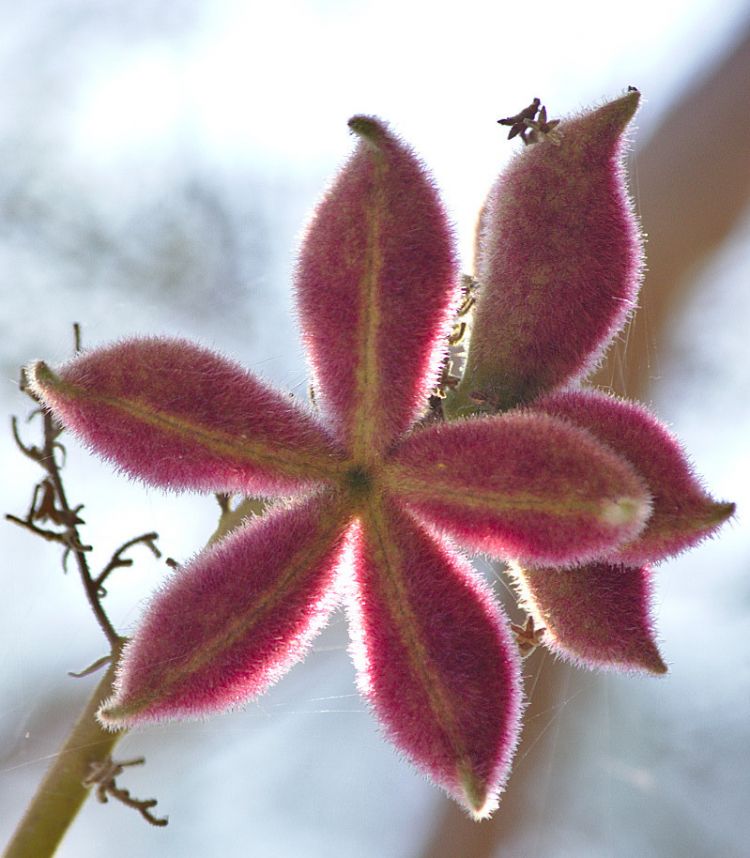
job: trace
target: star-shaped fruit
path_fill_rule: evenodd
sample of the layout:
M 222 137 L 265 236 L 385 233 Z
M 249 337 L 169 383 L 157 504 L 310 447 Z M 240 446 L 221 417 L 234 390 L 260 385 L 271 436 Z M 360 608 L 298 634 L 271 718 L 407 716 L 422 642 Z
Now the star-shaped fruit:
M 726 514 L 690 481 L 686 505 L 670 505 L 684 490 L 684 466 L 672 462 L 673 449 L 640 451 L 637 443 L 610 443 L 607 426 L 618 414 L 637 437 L 640 413 L 600 396 L 602 415 L 586 420 L 586 393 L 527 407 L 525 395 L 554 391 L 589 364 L 576 353 L 600 348 L 626 315 L 637 290 L 640 246 L 615 159 L 620 135 L 638 100 L 630 95 L 570 124 L 561 146 L 528 146 L 530 177 L 521 158 L 511 168 L 507 217 L 495 202 L 486 210 L 484 242 L 492 256 L 481 273 L 475 330 L 478 359 L 471 352 L 464 382 L 446 394 L 447 419 L 422 420 L 440 373 L 459 293 L 453 238 L 435 188 L 415 155 L 377 119 L 358 115 L 348 123 L 359 139 L 354 153 L 320 204 L 304 239 L 296 274 L 298 309 L 320 411 L 317 415 L 218 354 L 181 340 L 135 339 L 90 351 L 54 372 L 42 362 L 29 369 L 35 391 L 63 423 L 123 471 L 158 486 L 277 498 L 265 512 L 176 570 L 154 599 L 122 658 L 116 691 L 99 716 L 112 727 L 217 711 L 257 696 L 298 660 L 340 599 L 346 600 L 360 687 L 393 743 L 479 819 L 491 812 L 506 779 L 519 730 L 521 695 L 518 651 L 507 621 L 456 543 L 535 570 L 652 559 L 710 532 Z M 492 298 L 495 256 L 508 252 L 521 280 Z M 582 220 L 574 242 L 570 230 L 554 242 L 546 232 L 564 210 Z M 522 406 L 506 413 L 477 414 L 473 390 L 488 402 Z M 564 177 L 551 211 L 538 202 L 537 191 Z M 571 280 L 587 313 L 580 319 L 560 281 Z M 513 234 L 532 230 L 535 241 L 523 252 Z M 591 169 L 583 186 L 572 179 L 588 157 Z M 500 332 L 497 356 L 483 337 Z M 593 155 L 580 154 L 592 140 Z M 544 360 L 533 359 L 536 342 Z

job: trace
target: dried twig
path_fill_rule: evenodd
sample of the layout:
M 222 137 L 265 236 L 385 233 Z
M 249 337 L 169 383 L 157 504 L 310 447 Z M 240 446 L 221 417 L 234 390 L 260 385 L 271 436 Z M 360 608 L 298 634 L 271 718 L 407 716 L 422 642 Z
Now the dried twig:
M 107 592 L 103 585 L 110 574 L 118 568 L 129 567 L 133 566 L 133 559 L 121 557 L 123 553 L 135 545 L 142 544 L 148 547 L 157 559 L 161 557 L 161 553 L 155 544 L 159 534 L 155 532 L 150 532 L 129 540 L 124 543 L 113 553 L 111 558 L 102 571 L 92 580 L 97 588 L 99 598 L 105 597 Z
M 138 811 L 144 819 L 154 826 L 163 827 L 168 824 L 168 819 L 157 817 L 150 810 L 158 804 L 156 799 L 141 800 L 133 798 L 128 790 L 117 786 L 116 780 L 123 772 L 124 768 L 144 764 L 145 758 L 141 757 L 126 761 L 114 761 L 110 756 L 104 760 L 90 764 L 89 773 L 83 781 L 83 785 L 87 787 L 95 787 L 96 798 L 102 803 L 107 803 L 110 797 Z
M 78 528 L 83 523 L 78 514 L 84 506 L 80 505 L 72 507 L 68 501 L 60 471 L 61 467 L 54 452 L 62 447 L 58 441 L 63 429 L 49 412 L 35 410 L 32 416 L 40 415 L 42 419 L 42 446 L 27 445 L 21 439 L 16 418 L 12 418 L 12 433 L 18 447 L 25 456 L 38 464 L 46 472 L 46 476 L 35 488 L 30 507 L 24 519 L 8 514 L 6 518 L 49 541 L 56 541 L 64 546 L 63 565 L 70 554 L 74 555 L 82 583 L 92 610 L 104 634 L 113 648 L 121 640 L 101 606 L 98 586 L 92 576 L 86 554 L 92 549 L 82 541 Z M 35 520 L 49 520 L 61 527 L 60 531 L 40 528 L 35 524 Z M 21 388 L 34 400 L 33 394 L 28 390 L 22 373 Z M 41 493 L 41 505 L 37 502 Z

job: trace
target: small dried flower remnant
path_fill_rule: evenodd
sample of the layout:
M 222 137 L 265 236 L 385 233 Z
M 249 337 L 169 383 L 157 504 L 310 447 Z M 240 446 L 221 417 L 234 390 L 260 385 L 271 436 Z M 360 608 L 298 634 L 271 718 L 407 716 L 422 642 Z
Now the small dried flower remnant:
M 561 120 L 548 120 L 546 106 L 541 106 L 540 98 L 534 98 L 531 104 L 515 115 L 498 120 L 500 125 L 511 126 L 507 139 L 511 139 L 519 135 L 525 145 L 539 142 L 546 139 L 558 146 L 562 138 L 562 133 L 555 131 Z
M 528 615 L 524 625 L 511 624 L 511 629 L 513 632 L 522 658 L 525 658 L 532 654 L 542 643 L 546 629 L 543 627 L 536 628 L 533 616 Z
M 656 561 L 713 531 L 732 511 L 701 492 L 675 443 L 659 435 L 658 423 L 614 399 L 595 398 L 598 416 L 588 419 L 584 392 L 555 400 L 556 391 L 578 377 L 621 322 L 636 293 L 640 268 L 638 236 L 617 161 L 618 142 L 638 99 L 632 94 L 561 126 L 560 146 L 542 137 L 511 166 L 511 179 L 494 190 L 480 245 L 482 251 L 467 374 L 459 385 L 446 383 L 445 350 L 460 293 L 451 232 L 434 186 L 413 152 L 376 119 L 359 115 L 349 122 L 359 144 L 316 212 L 303 243 L 295 279 L 299 312 L 321 414 L 312 414 L 223 357 L 184 341 L 145 337 L 94 350 L 53 371 L 41 362 L 30 370 L 37 393 L 68 427 L 125 472 L 162 487 L 278 497 L 266 511 L 177 570 L 149 608 L 121 663 L 116 694 L 100 715 L 112 727 L 215 711 L 257 696 L 298 660 L 340 599 L 347 603 L 359 686 L 394 743 L 477 818 L 490 814 L 507 777 L 519 730 L 521 697 L 518 644 L 492 595 L 453 541 L 515 563 L 528 583 L 530 624 L 520 630 L 529 647 L 549 637 L 592 661 L 625 661 L 590 634 L 580 644 L 564 610 L 572 603 L 533 584 L 549 567 L 559 576 Z M 612 215 L 607 277 L 600 285 L 599 234 L 567 231 L 559 244 L 563 286 L 533 258 L 522 285 L 508 289 L 503 265 L 496 259 L 509 239 L 510 271 L 524 271 L 517 215 L 540 169 L 540 182 L 558 184 L 544 193 L 572 212 L 590 205 Z M 523 347 L 529 366 L 494 361 L 489 337 L 514 337 L 522 347 L 529 328 L 547 357 L 566 328 L 542 323 L 570 300 L 566 281 L 584 286 L 592 328 L 574 354 L 567 349 L 551 369 Z M 585 604 L 594 621 L 619 603 L 618 586 Z M 589 158 L 597 181 L 562 181 L 578 174 Z M 643 623 L 631 633 L 644 648 L 651 645 L 649 625 Z M 638 439 L 657 435 L 660 451 L 641 451 Z M 650 656 L 630 659 L 641 669 L 658 667 Z M 635 440 L 610 439 L 615 423 Z M 647 597 L 626 584 L 643 612 Z M 526 308 L 512 289 L 528 291 Z M 492 318 L 511 309 L 519 318 Z M 549 239 L 540 221 L 535 237 Z
M 527 122 L 534 122 L 540 109 L 541 100 L 536 96 L 531 103 L 526 108 L 511 116 L 497 120 L 498 124 L 510 126 L 510 130 L 508 134 L 508 139 L 512 139 L 519 134 L 526 144 L 526 134 L 528 130 Z

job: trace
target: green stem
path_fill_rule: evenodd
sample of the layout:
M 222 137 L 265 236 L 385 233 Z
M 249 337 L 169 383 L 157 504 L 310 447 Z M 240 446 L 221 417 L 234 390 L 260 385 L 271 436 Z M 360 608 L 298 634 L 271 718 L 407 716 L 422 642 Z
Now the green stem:
M 268 504 L 265 500 L 259 498 L 249 497 L 244 497 L 234 509 L 228 508 L 222 515 L 215 531 L 208 541 L 209 546 L 222 539 L 241 525 L 245 518 L 255 515 L 260 515 Z
M 94 716 L 104 700 L 111 696 L 115 670 L 121 648 L 117 646 L 106 674 L 99 683 L 33 798 L 4 853 L 2 858 L 48 858 L 54 854 L 62 839 L 90 792 L 90 788 L 83 785 L 91 764 L 106 760 L 119 740 L 125 735 L 125 731 L 111 732 L 102 728 Z

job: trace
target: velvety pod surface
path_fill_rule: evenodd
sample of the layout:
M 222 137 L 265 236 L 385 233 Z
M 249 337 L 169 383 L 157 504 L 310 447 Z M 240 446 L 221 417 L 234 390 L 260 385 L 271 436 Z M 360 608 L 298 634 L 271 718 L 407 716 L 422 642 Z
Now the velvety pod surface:
M 483 214 L 475 271 L 480 290 L 469 355 L 466 385 L 505 409 L 580 377 L 590 369 L 634 307 L 640 281 L 642 255 L 639 228 L 626 192 L 621 160 L 624 129 L 638 107 L 639 93 L 632 91 L 620 99 L 559 124 L 560 140 L 537 143 L 518 154 L 490 191 Z

